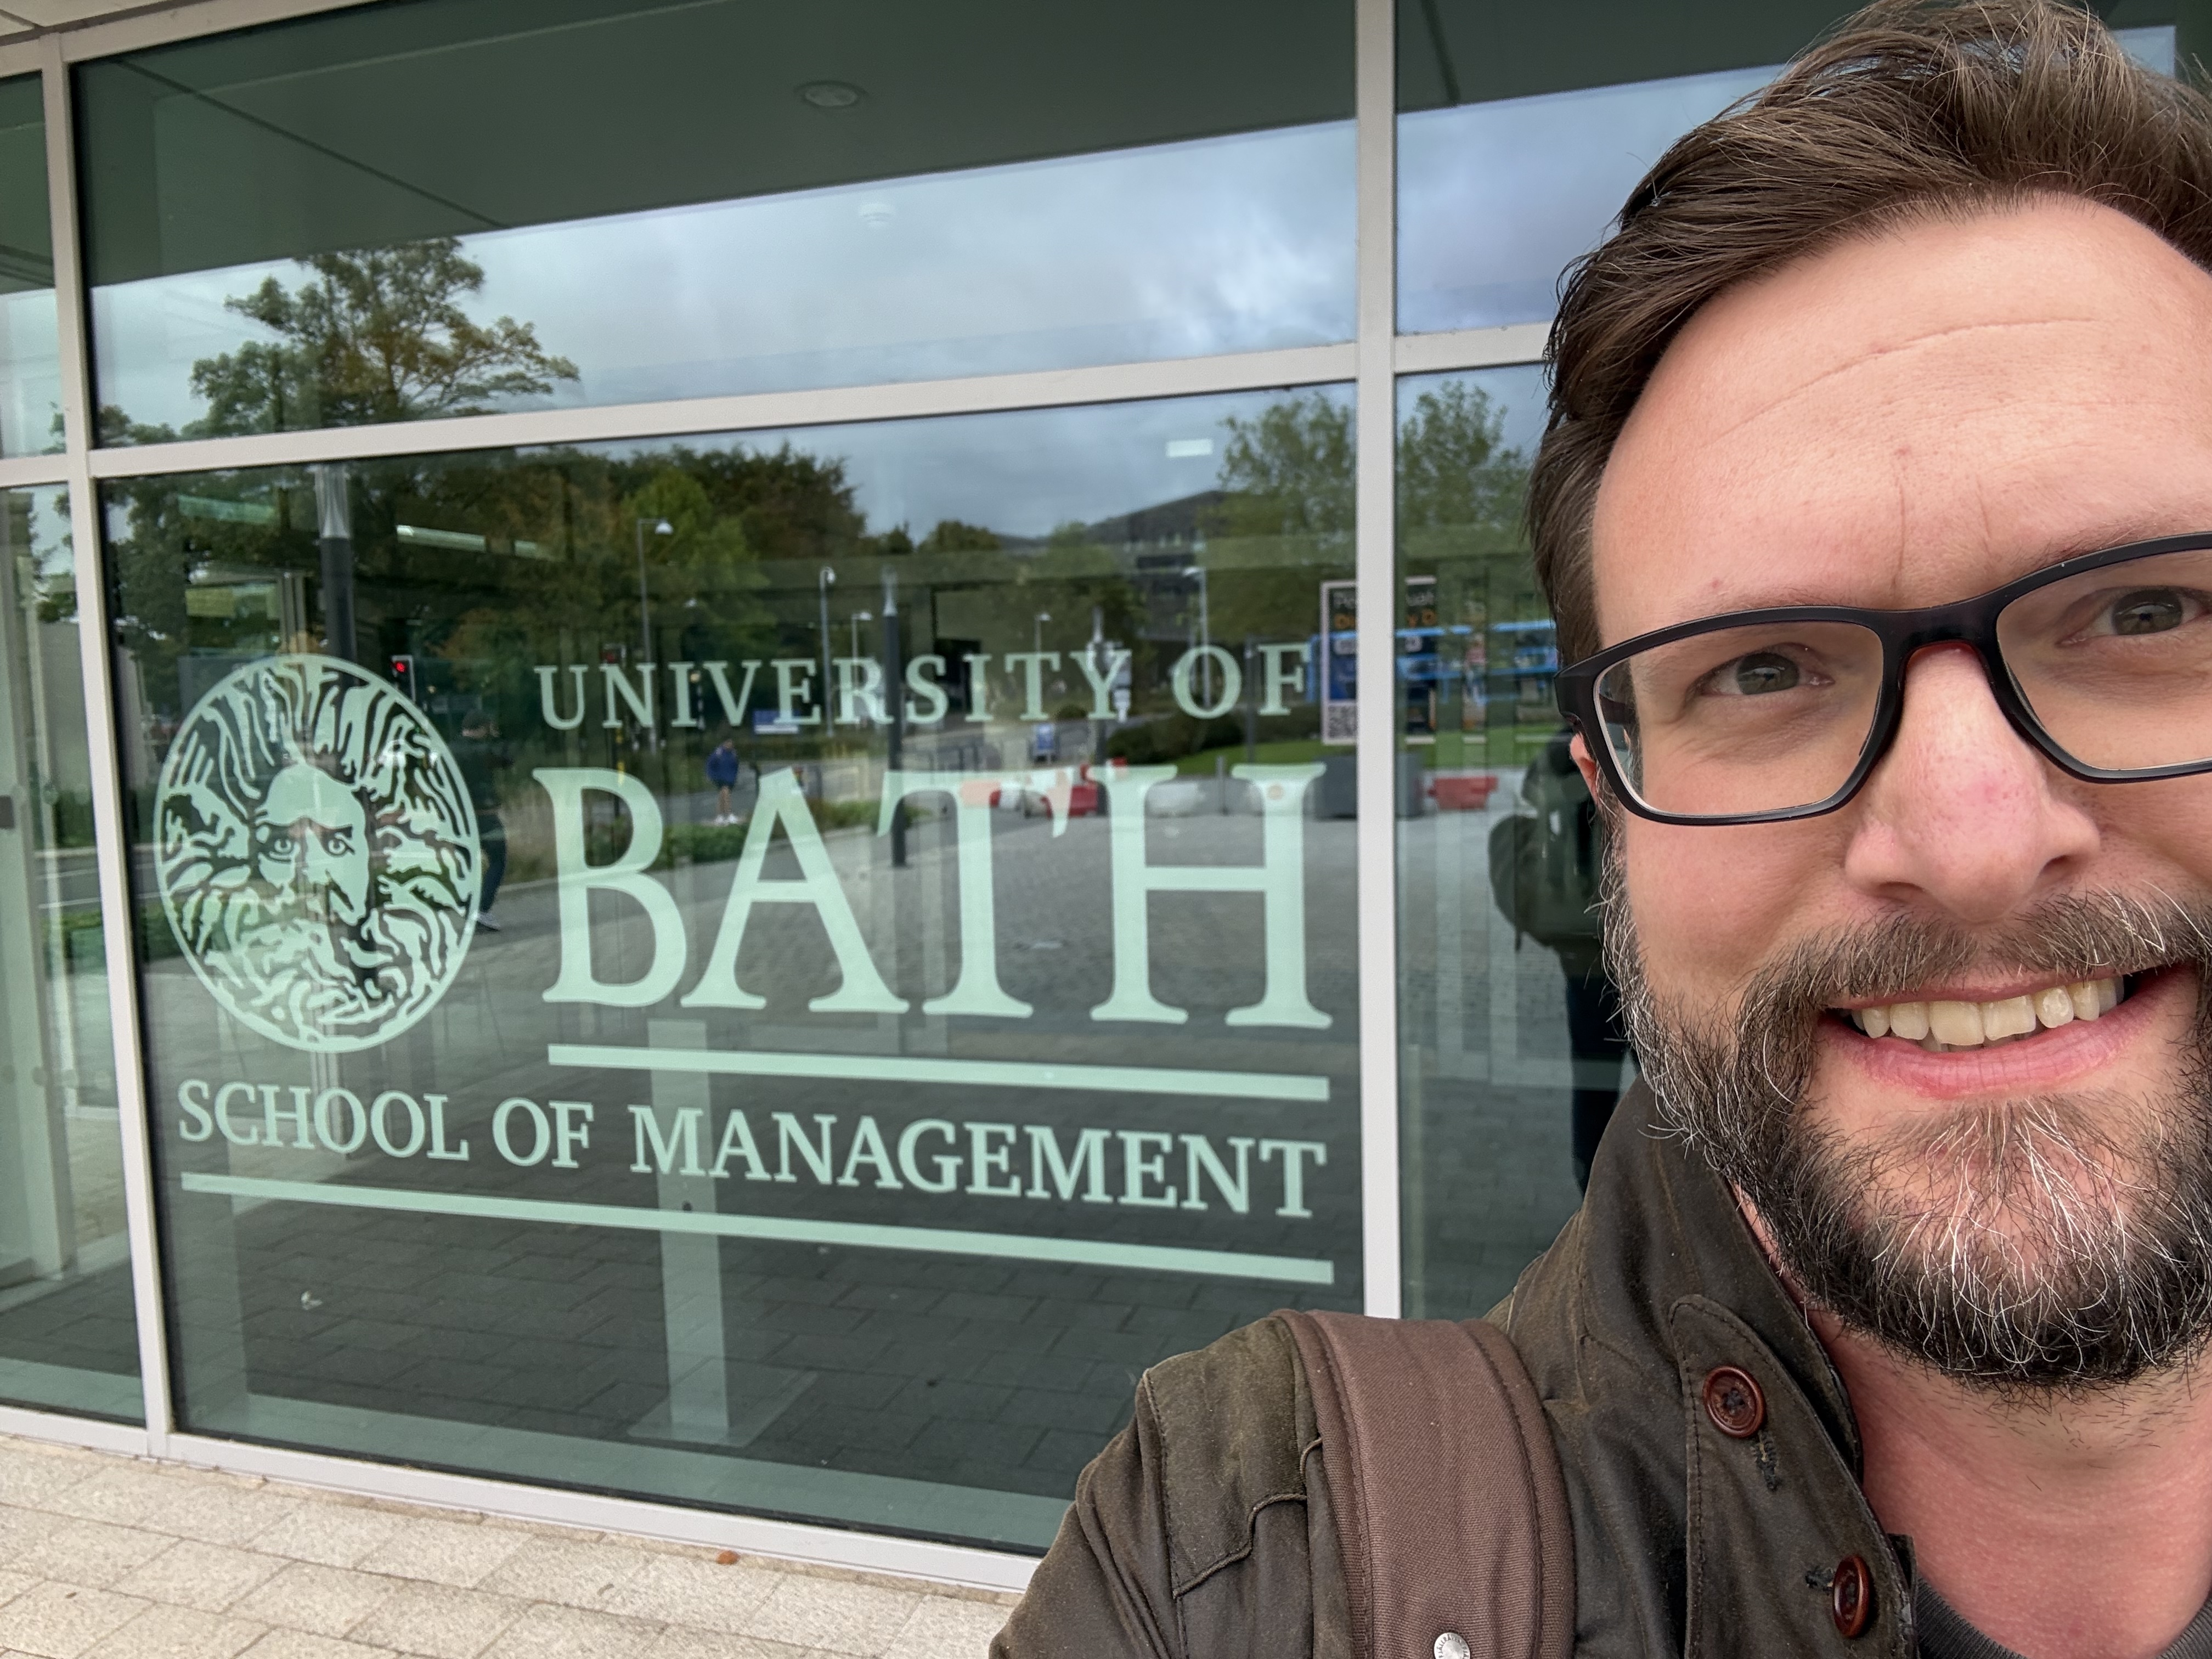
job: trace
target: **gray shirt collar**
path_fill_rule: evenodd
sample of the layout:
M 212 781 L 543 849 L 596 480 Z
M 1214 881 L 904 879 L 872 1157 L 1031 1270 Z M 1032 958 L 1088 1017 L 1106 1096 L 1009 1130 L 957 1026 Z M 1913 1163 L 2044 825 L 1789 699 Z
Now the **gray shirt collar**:
M 2021 1656 L 1990 1638 L 1969 1624 L 1923 1580 L 1915 1586 L 1914 1607 L 1921 1659 L 2021 1659 Z M 2209 1601 L 2161 1656 L 2160 1659 L 2212 1659 L 2212 1603 Z

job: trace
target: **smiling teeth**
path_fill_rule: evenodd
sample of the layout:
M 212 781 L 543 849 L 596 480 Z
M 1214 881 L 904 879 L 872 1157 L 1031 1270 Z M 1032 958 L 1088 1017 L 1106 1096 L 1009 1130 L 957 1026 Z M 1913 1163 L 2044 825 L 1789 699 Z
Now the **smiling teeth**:
M 1947 1000 L 1909 1001 L 1847 1011 L 1850 1021 L 1869 1037 L 1895 1036 L 1936 1051 L 1996 1045 L 2043 1029 L 2058 1028 L 2076 1019 L 2094 1020 L 2117 1005 L 2121 997 L 2120 981 L 2115 977 L 2052 987 L 2033 993 L 1981 1003 Z

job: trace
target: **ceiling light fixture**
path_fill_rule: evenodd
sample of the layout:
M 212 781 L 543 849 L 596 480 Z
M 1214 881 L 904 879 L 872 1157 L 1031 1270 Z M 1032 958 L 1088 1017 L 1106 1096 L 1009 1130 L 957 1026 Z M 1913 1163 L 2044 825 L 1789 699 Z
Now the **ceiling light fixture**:
M 857 105 L 866 96 L 863 89 L 857 85 L 836 80 L 821 80 L 801 84 L 796 90 L 803 101 L 814 107 L 825 110 L 844 109 Z

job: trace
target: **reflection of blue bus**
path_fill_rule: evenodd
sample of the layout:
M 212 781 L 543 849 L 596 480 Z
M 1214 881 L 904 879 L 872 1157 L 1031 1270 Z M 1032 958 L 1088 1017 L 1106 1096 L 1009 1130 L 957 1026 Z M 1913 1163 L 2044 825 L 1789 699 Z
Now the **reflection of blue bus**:
M 1495 639 L 1489 653 L 1489 671 L 1492 695 L 1509 696 L 1523 706 L 1550 707 L 1553 700 L 1553 688 L 1559 666 L 1555 624 L 1549 617 L 1492 624 L 1488 631 Z
M 1408 736 L 1433 735 L 1447 690 L 1456 682 L 1464 720 L 1472 727 L 1495 698 L 1523 708 L 1550 708 L 1559 665 L 1555 623 L 1547 617 L 1494 623 L 1481 629 L 1468 624 L 1405 626 L 1395 630 L 1395 669 Z M 1318 691 L 1323 703 L 1351 704 L 1356 691 L 1357 633 L 1348 630 L 1309 636 L 1314 668 L 1308 683 L 1310 693 Z

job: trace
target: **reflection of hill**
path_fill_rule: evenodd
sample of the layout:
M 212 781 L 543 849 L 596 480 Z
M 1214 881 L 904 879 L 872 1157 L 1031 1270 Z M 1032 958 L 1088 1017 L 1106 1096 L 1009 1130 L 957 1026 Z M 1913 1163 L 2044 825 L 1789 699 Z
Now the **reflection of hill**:
M 1188 548 L 1204 540 L 1230 495 L 1226 490 L 1211 489 L 1059 532 L 1048 538 L 994 531 L 984 532 L 1000 549 L 1018 556 L 1035 555 L 1060 540 L 1110 549 Z
M 1200 540 L 1228 498 L 1228 491 L 1212 489 L 1096 522 L 1083 528 L 1084 538 L 1105 545 L 1188 545 Z

